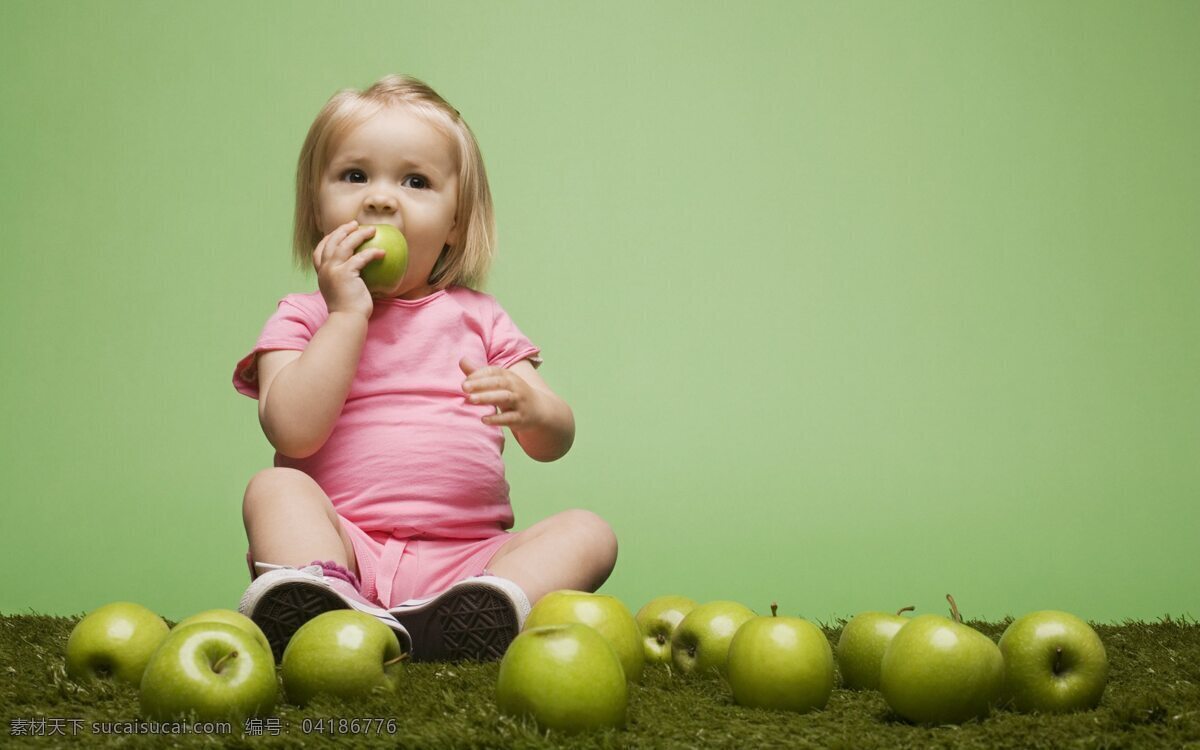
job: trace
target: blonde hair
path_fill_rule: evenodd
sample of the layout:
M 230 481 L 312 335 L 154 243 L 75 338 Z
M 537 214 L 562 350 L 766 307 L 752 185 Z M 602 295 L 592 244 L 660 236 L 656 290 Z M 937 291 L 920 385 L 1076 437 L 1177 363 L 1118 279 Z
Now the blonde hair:
M 344 89 L 331 97 L 312 123 L 300 153 L 296 175 L 296 199 L 293 238 L 294 259 L 299 267 L 311 269 L 311 254 L 324 235 L 318 225 L 318 198 L 320 185 L 333 153 L 344 135 L 386 107 L 396 105 L 406 106 L 425 117 L 456 144 L 459 175 L 456 221 L 460 229 L 456 246 L 446 246 L 434 267 L 428 282 L 437 290 L 456 285 L 478 288 L 484 283 L 495 253 L 495 231 L 493 203 L 481 153 L 473 133 L 458 111 L 424 82 L 406 75 L 388 75 L 364 90 Z

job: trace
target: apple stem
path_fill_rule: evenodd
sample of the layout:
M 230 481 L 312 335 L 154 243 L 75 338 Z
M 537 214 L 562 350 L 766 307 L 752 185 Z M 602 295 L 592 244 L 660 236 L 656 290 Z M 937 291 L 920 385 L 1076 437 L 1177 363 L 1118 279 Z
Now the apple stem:
M 213 671 L 219 674 L 227 661 L 238 656 L 238 652 L 235 650 L 221 657 L 213 666 Z
M 896 614 L 899 616 L 907 612 L 915 611 L 915 606 L 909 605 L 898 610 Z
M 1061 665 L 1063 649 L 1059 645 L 1056 649 L 1056 655 L 1055 662 L 1053 667 L 1053 671 L 1055 675 L 1061 674 L 1062 663 Z
M 401 655 L 391 660 L 386 661 L 383 666 L 386 668 L 402 662 L 408 659 L 409 655 L 406 653 L 402 653 Z
M 772 617 L 777 617 L 777 612 L 778 606 L 777 602 L 772 602 L 770 606 Z
M 951 594 L 947 594 L 946 597 L 950 604 L 951 608 L 952 617 L 954 621 L 960 624 L 963 624 L 963 619 L 958 609 L 955 601 Z

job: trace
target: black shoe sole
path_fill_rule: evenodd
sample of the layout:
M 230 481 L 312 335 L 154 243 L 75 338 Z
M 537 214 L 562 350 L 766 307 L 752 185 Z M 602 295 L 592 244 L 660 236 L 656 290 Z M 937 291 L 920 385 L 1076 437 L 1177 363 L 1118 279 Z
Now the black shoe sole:
M 408 631 L 413 639 L 413 661 L 487 661 L 500 659 L 518 632 L 517 614 L 511 600 L 491 586 L 484 584 L 465 583 L 455 587 L 420 609 L 408 612 L 394 609 L 389 611 Z
M 324 612 L 348 608 L 341 597 L 324 587 L 300 582 L 280 584 L 262 596 L 254 608 L 251 618 L 263 631 L 272 649 L 277 665 L 282 662 L 283 652 L 294 633 L 305 623 Z

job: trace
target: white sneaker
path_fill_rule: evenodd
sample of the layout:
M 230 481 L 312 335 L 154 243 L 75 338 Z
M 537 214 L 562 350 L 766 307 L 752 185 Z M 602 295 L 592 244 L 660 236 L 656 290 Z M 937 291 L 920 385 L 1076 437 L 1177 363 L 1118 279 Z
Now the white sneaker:
M 414 661 L 496 660 L 502 657 L 511 642 L 520 631 L 530 610 L 529 601 L 522 589 L 510 580 L 493 576 L 479 576 L 460 581 L 439 594 L 429 598 L 406 601 L 388 611 L 412 636 Z
M 254 621 L 263 631 L 271 645 L 277 663 L 281 662 L 284 650 L 291 637 L 305 622 L 327 611 L 347 609 L 354 609 L 375 617 L 394 631 L 404 653 L 412 651 L 412 640 L 406 628 L 386 611 L 367 600 L 349 583 L 338 578 L 325 576 L 320 566 L 312 565 L 301 569 L 262 565 L 273 568 L 255 579 L 246 590 L 239 605 L 239 611 Z

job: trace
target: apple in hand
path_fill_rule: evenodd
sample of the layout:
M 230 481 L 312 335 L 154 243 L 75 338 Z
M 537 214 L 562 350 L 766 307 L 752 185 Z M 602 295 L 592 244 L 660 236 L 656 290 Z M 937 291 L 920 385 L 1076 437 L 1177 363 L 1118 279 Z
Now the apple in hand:
M 218 608 L 204 611 L 188 617 L 176 624 L 174 629 L 178 629 L 188 625 L 200 622 L 221 622 L 243 629 L 252 636 L 267 652 L 271 654 L 271 647 L 261 628 L 248 617 L 236 611 Z M 272 653 L 272 663 L 275 661 Z
M 738 602 L 719 600 L 698 606 L 689 612 L 677 626 L 672 636 L 672 664 L 683 673 L 707 674 L 714 672 L 724 673 L 730 644 L 738 628 L 756 615 L 753 611 Z
M 914 617 L 898 631 L 885 651 L 881 665 L 880 690 L 891 709 L 902 718 L 921 724 L 952 724 L 986 716 L 999 699 L 1004 680 L 1004 664 L 999 648 L 990 638 L 964 624 L 952 597 L 947 596 L 952 608 L 953 620 L 933 614 Z
M 164 721 L 194 716 L 197 720 L 241 722 L 249 717 L 266 714 L 274 707 L 278 690 L 273 658 L 251 635 L 241 628 L 221 622 L 207 621 L 178 627 L 170 633 L 153 655 L 141 680 L 140 701 L 142 715 L 150 720 Z
M 135 686 L 140 684 L 143 672 L 152 655 L 169 633 L 169 627 L 163 619 L 142 605 L 128 602 L 114 602 L 98 608 L 81 619 L 70 634 L 66 646 L 66 671 L 72 678 L 111 678 Z
M 359 698 L 377 689 L 397 693 L 402 673 L 403 654 L 398 640 L 392 629 L 373 617 L 355 609 L 327 611 L 308 621 L 295 632 L 284 651 L 281 662 L 282 679 L 288 700 L 302 706 L 306 705 L 316 696 L 325 695 L 343 699 Z
M 389 224 L 374 224 L 375 234 L 355 249 L 355 253 L 374 248 L 382 248 L 386 253 L 384 257 L 370 262 L 361 270 L 360 275 L 370 292 L 390 292 L 395 289 L 403 277 L 408 265 L 408 246 L 404 235 L 395 227 Z
M 532 607 L 524 625 L 525 629 L 569 623 L 580 623 L 593 628 L 611 643 L 624 669 L 628 682 L 639 682 L 643 674 L 645 659 L 639 627 L 626 606 L 615 597 L 572 590 L 559 590 L 547 594 Z
M 745 622 L 736 632 L 729 646 L 727 662 L 727 677 L 736 703 L 748 707 L 785 710 L 802 713 L 825 707 L 832 691 L 834 680 L 834 664 L 832 650 L 823 631 L 808 621 L 798 617 L 777 617 L 777 605 L 772 603 L 770 617 L 755 617 Z
M 625 725 L 628 693 L 626 674 L 618 656 L 609 641 L 594 629 L 578 622 L 525 629 L 513 640 L 501 661 L 496 691 L 497 707 L 505 715 L 531 717 L 544 728 L 567 732 L 573 732 L 620 727 Z
M 635 618 L 642 635 L 645 660 L 650 663 L 666 664 L 671 662 L 671 637 L 676 627 L 686 614 L 696 607 L 697 603 L 690 598 L 674 595 L 668 595 L 655 598 L 642 607 L 637 613 Z
M 900 609 L 895 615 L 878 612 L 865 612 L 855 615 L 843 628 L 836 647 L 837 662 L 841 673 L 843 686 L 850 689 L 877 689 L 879 685 L 881 664 L 884 652 L 894 636 L 909 621 L 902 613 L 915 609 L 911 606 Z
M 1004 695 L 1016 710 L 1057 713 L 1096 708 L 1107 683 L 1108 663 L 1105 649 L 1097 633 L 1086 622 L 1067 612 L 1048 610 L 1028 614 L 1012 622 L 1000 637 L 999 646 L 1005 665 Z

